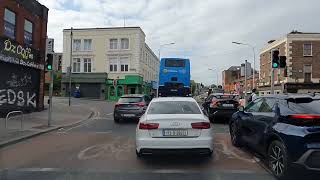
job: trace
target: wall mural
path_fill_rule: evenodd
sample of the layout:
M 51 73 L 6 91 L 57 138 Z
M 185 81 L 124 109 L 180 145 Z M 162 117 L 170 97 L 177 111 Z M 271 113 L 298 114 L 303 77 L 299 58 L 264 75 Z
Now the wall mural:
M 27 68 L 22 66 L 6 63 L 0 61 L 0 112 L 6 112 L 14 110 L 30 110 L 32 111 L 36 109 L 38 105 L 39 86 L 40 76 L 40 70 L 32 68 Z

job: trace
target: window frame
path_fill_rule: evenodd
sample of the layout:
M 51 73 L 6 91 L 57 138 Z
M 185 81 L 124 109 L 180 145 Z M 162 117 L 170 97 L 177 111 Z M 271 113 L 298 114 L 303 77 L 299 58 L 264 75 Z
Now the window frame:
M 83 39 L 83 51 L 92 51 L 92 39 Z M 90 45 L 88 49 L 86 47 L 86 41 L 90 42 Z
M 81 73 L 81 59 L 79 58 L 73 58 L 72 61 L 72 73 Z M 76 67 L 75 65 L 76 62 Z
M 119 49 L 118 46 L 119 42 L 118 44 L 118 39 L 116 38 L 110 38 L 109 41 L 109 50 L 115 50 Z M 111 41 L 115 41 L 117 43 L 111 43 L 113 42 Z M 114 44 L 116 45 L 115 48 L 113 48 L 114 46 Z
M 34 23 L 28 19 L 26 17 L 24 20 L 24 43 L 28 45 L 32 45 L 34 41 Z M 31 35 L 31 43 L 26 43 L 26 37 L 25 39 L 26 33 L 30 33 Z M 27 22 L 31 23 L 31 27 L 32 29 L 31 30 L 32 32 L 27 31 L 26 28 L 26 22 Z
M 86 73 L 91 73 L 92 71 L 92 59 L 90 58 L 83 58 L 83 72 Z M 90 69 L 89 67 L 90 64 Z
M 312 57 L 313 51 L 312 53 L 313 47 L 313 46 L 311 42 L 309 43 L 303 43 L 303 56 L 306 57 Z M 310 45 L 310 54 L 306 54 L 305 51 L 308 50 L 304 47 L 307 45 Z
M 4 9 L 3 20 L 4 24 L 3 22 L 3 35 L 12 39 L 16 40 L 17 38 L 17 13 L 9 8 L 5 7 Z M 12 38 L 10 35 L 7 35 L 5 30 L 6 24 L 7 23 L 11 25 L 13 24 L 5 19 L 6 15 L 6 10 L 13 13 L 14 15 L 14 34 Z
M 109 73 L 117 73 L 119 68 L 118 67 L 119 62 L 118 61 L 118 57 L 111 56 L 111 58 L 109 55 L 108 59 L 109 67 L 108 71 L 109 69 Z
M 129 50 L 130 48 L 129 38 L 121 38 L 120 41 L 120 49 L 125 50 Z M 125 49 L 123 42 L 123 40 L 127 40 L 127 46 Z
M 81 39 L 73 39 L 73 43 L 72 47 L 73 47 L 72 51 L 77 52 L 81 51 L 81 47 L 82 41 Z M 76 49 L 76 47 L 77 47 L 75 42 L 78 41 L 80 42 L 79 49 Z

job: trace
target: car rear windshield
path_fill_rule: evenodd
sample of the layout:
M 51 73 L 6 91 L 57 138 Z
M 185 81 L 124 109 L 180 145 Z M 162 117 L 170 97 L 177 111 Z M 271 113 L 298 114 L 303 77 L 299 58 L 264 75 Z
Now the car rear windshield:
M 142 102 L 142 97 L 121 97 L 118 102 L 121 103 L 135 103 Z
M 310 99 L 306 99 L 288 100 L 288 108 L 294 112 L 300 114 L 320 114 L 320 100 L 318 99 L 314 99 L 308 98 Z
M 163 101 L 159 102 L 155 102 L 151 104 L 147 113 L 148 114 L 201 114 L 201 112 L 198 106 L 195 102 L 185 101 Z

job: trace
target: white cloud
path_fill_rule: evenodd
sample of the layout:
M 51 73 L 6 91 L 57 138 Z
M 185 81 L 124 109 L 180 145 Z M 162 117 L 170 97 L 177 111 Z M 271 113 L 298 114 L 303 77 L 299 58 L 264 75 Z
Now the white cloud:
M 231 44 L 232 41 L 237 41 L 246 42 L 255 45 L 257 49 L 256 53 L 258 58 L 258 51 L 265 45 L 268 40 L 279 38 L 294 29 L 314 32 L 319 30 L 319 23 L 315 23 L 312 19 L 319 16 L 320 12 L 316 9 L 320 4 L 317 0 L 311 0 L 307 3 L 300 1 L 285 0 L 281 1 L 273 0 L 267 1 L 245 0 L 226 0 L 222 1 L 216 0 L 203 0 L 199 1 L 183 0 L 123 0 L 119 1 L 105 0 L 38 0 L 49 8 L 48 36 L 55 39 L 56 47 L 56 51 L 62 51 L 62 29 L 72 27 L 76 28 L 85 27 L 102 27 L 123 26 L 123 17 L 126 17 L 126 26 L 141 26 L 147 36 L 146 38 L 147 42 L 157 55 L 160 43 L 176 42 L 176 44 L 172 46 L 164 48 L 161 53 L 163 56 L 188 57 L 192 60 L 192 78 L 207 84 L 214 82 L 216 78 L 213 72 L 206 70 L 210 67 L 218 70 L 221 78 L 221 71 L 233 65 L 238 65 L 246 59 L 252 62 L 252 51 L 248 48 Z

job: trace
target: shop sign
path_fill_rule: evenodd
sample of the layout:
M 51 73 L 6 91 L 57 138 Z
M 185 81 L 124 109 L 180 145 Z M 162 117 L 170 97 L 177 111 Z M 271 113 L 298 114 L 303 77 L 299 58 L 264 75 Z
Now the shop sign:
M 9 38 L 4 37 L 0 37 L 0 61 L 2 61 L 8 63 L 16 64 L 28 67 L 39 69 L 44 69 L 44 65 L 40 63 L 39 58 L 39 52 L 34 49 L 27 46 L 25 46 L 21 45 L 14 41 Z

